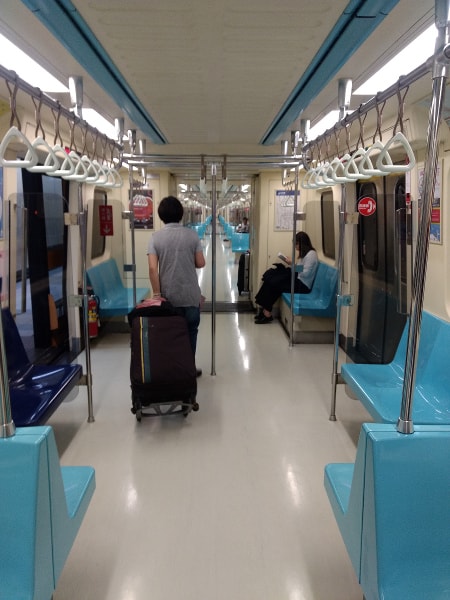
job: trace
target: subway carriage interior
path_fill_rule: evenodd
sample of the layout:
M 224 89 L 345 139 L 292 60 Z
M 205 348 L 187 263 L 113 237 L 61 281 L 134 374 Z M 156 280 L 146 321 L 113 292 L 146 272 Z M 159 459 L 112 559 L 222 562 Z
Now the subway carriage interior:
M 256 1 L 172 1 L 3 0 L 0 33 L 63 84 L 57 91 L 21 73 L 16 49 L 0 60 L 0 170 L 2 182 L 0 368 L 0 600 L 148 600 L 271 600 L 450 599 L 450 401 L 447 352 L 450 330 L 449 218 L 446 197 L 450 173 L 448 0 L 320 0 L 316 3 Z M 204 372 L 197 380 L 198 411 L 144 419 L 134 408 L 130 386 L 130 327 L 126 316 L 140 300 L 151 297 L 147 253 L 149 237 L 163 227 L 157 207 L 168 194 L 178 197 L 184 206 L 183 225 L 197 231 L 207 263 L 198 273 L 203 302 L 195 364 Z M 295 258 L 295 233 L 307 232 L 318 254 L 319 268 L 310 294 L 284 293 L 274 305 L 272 323 L 255 324 L 256 297 L 264 272 L 280 261 L 278 253 Z M 370 92 L 362 85 L 403 48 L 432 28 L 433 44 L 414 66 Z M 104 133 L 87 119 L 93 108 L 111 123 L 111 133 Z M 313 129 L 332 110 L 334 120 L 316 134 Z M 238 232 L 245 217 L 250 231 Z

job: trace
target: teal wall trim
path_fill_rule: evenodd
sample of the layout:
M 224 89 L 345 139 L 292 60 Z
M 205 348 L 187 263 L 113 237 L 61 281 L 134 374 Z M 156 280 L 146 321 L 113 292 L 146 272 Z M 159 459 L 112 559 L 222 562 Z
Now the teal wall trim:
M 124 77 L 112 61 L 70 0 L 22 0 L 23 4 L 33 12 L 45 26 L 63 45 L 78 62 L 113 99 L 125 113 L 154 143 L 161 144 L 168 142 L 151 117 L 139 101 Z

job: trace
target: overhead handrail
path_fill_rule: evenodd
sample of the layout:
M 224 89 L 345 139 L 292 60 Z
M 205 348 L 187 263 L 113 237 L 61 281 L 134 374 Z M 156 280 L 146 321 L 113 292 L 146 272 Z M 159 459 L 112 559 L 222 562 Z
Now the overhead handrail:
M 414 153 L 405 135 L 401 132 L 397 132 L 385 145 L 379 139 L 366 149 L 362 147 L 357 148 L 352 154 L 347 153 L 341 157 L 336 157 L 330 162 L 322 163 L 306 172 L 301 183 L 302 189 L 318 189 L 334 185 L 338 183 L 346 183 L 364 179 L 368 179 L 374 176 L 383 176 L 390 173 L 403 173 L 411 170 L 416 164 Z M 400 146 L 406 154 L 408 161 L 404 164 L 394 164 L 389 151 L 393 148 Z

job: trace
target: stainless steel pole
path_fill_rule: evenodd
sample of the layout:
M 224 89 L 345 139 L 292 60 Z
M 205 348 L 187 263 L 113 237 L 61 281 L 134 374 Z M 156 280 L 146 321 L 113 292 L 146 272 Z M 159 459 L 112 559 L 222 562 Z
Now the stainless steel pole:
M 215 349 L 216 327 L 216 229 L 217 207 L 217 164 L 211 164 L 212 188 L 212 200 L 211 198 L 212 206 L 212 274 L 211 297 L 211 305 L 212 309 L 211 314 L 211 375 L 216 375 L 215 364 Z
M 336 389 L 338 381 L 339 347 L 339 341 L 341 314 L 342 302 L 341 303 L 344 260 L 345 225 L 346 223 L 346 186 L 344 182 L 341 185 L 341 198 L 339 214 L 339 236 L 338 259 L 337 302 L 336 312 L 334 350 L 332 374 L 332 393 L 330 415 L 329 420 L 336 421 Z M 344 119 L 348 110 L 350 103 L 352 91 L 352 79 L 340 79 L 338 82 L 338 94 L 339 116 L 340 120 Z
M 336 421 L 336 389 L 338 381 L 339 341 L 341 314 L 342 283 L 343 277 L 344 250 L 345 232 L 346 208 L 346 186 L 343 182 L 341 185 L 341 200 L 339 214 L 339 238 L 338 261 L 337 296 L 337 305 L 335 325 L 334 354 L 333 358 L 332 381 L 332 393 L 331 406 L 329 420 Z
M 294 346 L 294 304 L 295 282 L 296 273 L 295 266 L 296 258 L 295 254 L 296 250 L 296 228 L 298 209 L 299 178 L 299 169 L 297 165 L 295 169 L 295 193 L 294 198 L 293 221 L 293 228 L 292 251 L 291 256 L 292 260 L 291 269 L 291 286 L 290 305 L 291 303 L 290 318 L 289 343 L 289 347 Z
M 90 350 L 89 325 L 88 322 L 88 302 L 87 285 L 86 264 L 87 242 L 87 216 L 83 204 L 82 185 L 81 181 L 78 185 L 78 200 L 79 222 L 81 249 L 81 262 L 82 282 L 83 304 L 83 319 L 84 329 L 85 351 L 86 373 L 86 381 L 88 400 L 88 422 L 94 422 L 93 405 L 92 380 L 92 372 Z
M 129 194 L 130 225 L 131 245 L 131 263 L 132 273 L 133 295 L 133 306 L 136 306 L 137 302 L 136 283 L 136 262 L 135 255 L 136 257 L 135 248 L 135 224 L 133 202 L 134 189 L 133 188 L 133 168 L 129 168 L 129 185 L 130 189 Z
M 414 433 L 414 427 L 412 419 L 412 408 L 415 383 L 417 357 L 419 345 L 428 252 L 429 246 L 429 232 L 431 220 L 431 213 L 436 177 L 438 154 L 438 133 L 445 97 L 445 91 L 450 54 L 450 46 L 448 42 L 448 27 L 446 21 L 448 13 L 448 1 L 443 3 L 436 0 L 436 24 L 438 28 L 438 38 L 433 71 L 432 99 L 429 114 L 426 156 L 423 183 L 423 196 L 414 267 L 411 307 L 405 363 L 405 372 L 400 416 L 397 423 L 397 429 L 400 433 L 409 434 Z M 440 15 L 445 12 L 445 23 L 440 22 Z
M 12 419 L 11 410 L 9 390 L 8 373 L 4 335 L 2 318 L 0 314 L 0 391 L 1 395 L 0 410 L 0 422 L 1 426 L 0 431 L 0 438 L 5 438 L 12 437 L 15 433 L 15 425 Z

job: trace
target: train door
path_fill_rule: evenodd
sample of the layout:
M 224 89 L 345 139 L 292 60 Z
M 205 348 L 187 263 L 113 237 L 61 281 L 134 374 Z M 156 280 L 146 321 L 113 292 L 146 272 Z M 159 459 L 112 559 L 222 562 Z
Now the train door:
M 16 321 L 30 359 L 44 363 L 50 362 L 63 353 L 69 350 L 69 338 L 67 312 L 66 277 L 67 271 L 67 228 L 64 224 L 64 212 L 67 212 L 67 202 L 64 197 L 63 190 L 68 183 L 60 179 L 22 170 L 22 179 L 23 193 L 19 193 L 16 200 L 16 226 L 10 230 L 10 255 L 15 252 L 16 276 L 12 283 L 16 297 Z
M 406 322 L 409 291 L 411 279 L 408 275 L 408 267 L 411 263 L 408 255 L 411 251 L 411 241 L 408 236 L 409 224 L 407 212 L 404 176 L 393 175 L 359 183 L 357 193 L 357 201 L 360 214 L 358 229 L 359 296 L 354 359 L 359 362 L 386 363 L 392 360 Z

